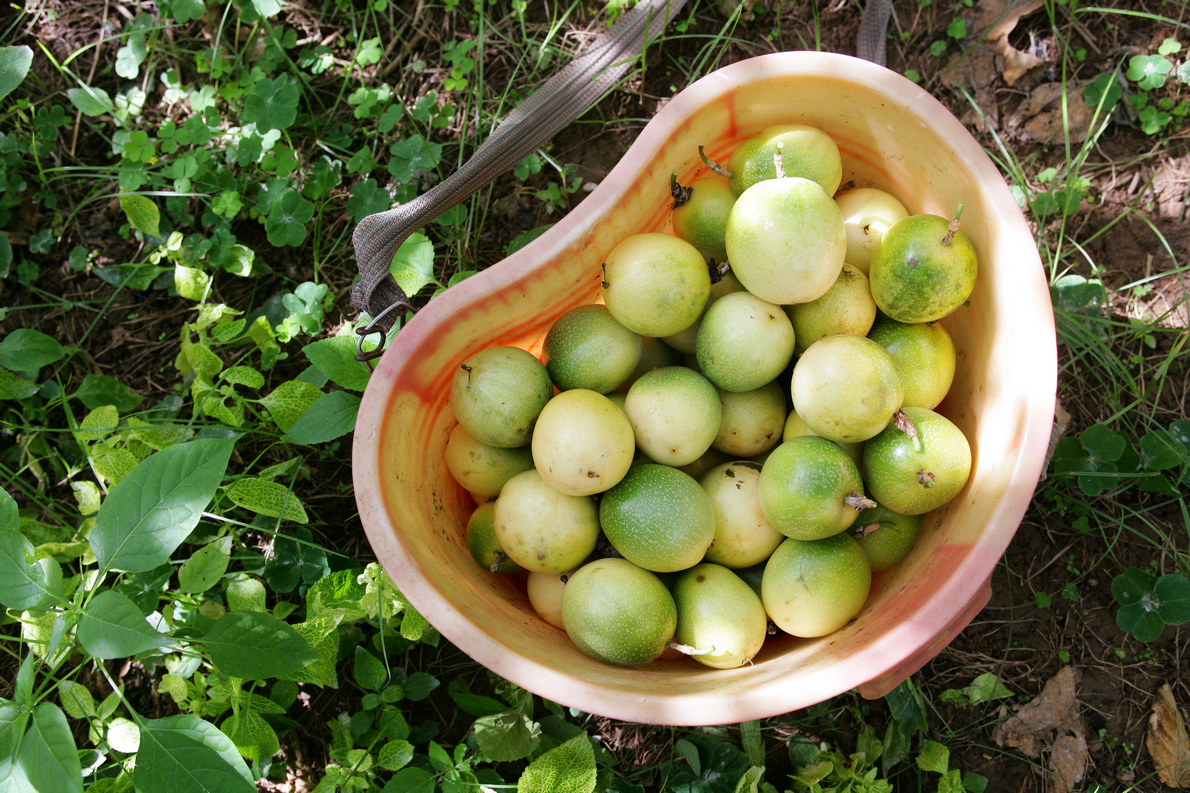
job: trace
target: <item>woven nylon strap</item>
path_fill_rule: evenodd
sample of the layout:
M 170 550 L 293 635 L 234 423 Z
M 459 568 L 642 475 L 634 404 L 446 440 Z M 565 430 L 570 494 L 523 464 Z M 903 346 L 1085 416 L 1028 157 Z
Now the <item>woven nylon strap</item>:
M 406 295 L 390 274 L 390 264 L 395 253 L 412 232 L 466 199 L 498 175 L 508 170 L 584 112 L 618 83 L 642 52 L 646 41 L 659 35 L 686 0 L 645 0 L 618 20 L 612 28 L 594 42 L 585 53 L 557 73 L 511 113 L 458 171 L 414 200 L 394 209 L 364 217 L 352 235 L 361 279 L 352 291 L 352 304 L 375 318 L 368 332 L 389 331 L 397 318 L 396 308 L 412 309 Z

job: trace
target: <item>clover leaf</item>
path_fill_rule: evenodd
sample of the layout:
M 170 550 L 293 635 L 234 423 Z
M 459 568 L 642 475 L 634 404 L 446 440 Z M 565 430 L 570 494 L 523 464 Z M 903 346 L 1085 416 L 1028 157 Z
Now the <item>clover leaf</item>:
M 389 149 L 392 156 L 387 168 L 397 181 L 402 183 L 410 181 L 417 170 L 428 170 L 437 166 L 441 159 L 442 144 L 429 143 L 421 135 L 417 134 L 405 140 L 394 143 Z
M 1166 625 L 1180 625 L 1190 621 L 1190 581 L 1183 575 L 1167 574 L 1160 577 L 1135 567 L 1129 567 L 1124 573 L 1112 580 L 1112 594 L 1121 607 L 1117 615 L 1117 625 L 1123 630 L 1132 633 L 1137 640 L 1150 643 L 1158 638 Z
M 1164 85 L 1166 81 L 1166 76 L 1172 72 L 1173 66 L 1169 60 L 1160 54 L 1152 55 L 1137 55 L 1130 58 L 1127 77 L 1138 84 L 1138 87 L 1145 91 L 1153 90 Z
M 386 211 L 389 207 L 390 197 L 386 190 L 380 188 L 376 180 L 369 178 L 353 185 L 350 197 L 347 202 L 347 211 L 358 224 L 364 217 L 377 213 Z
M 274 79 L 263 78 L 245 99 L 243 119 L 246 123 L 255 123 L 258 130 L 285 129 L 292 125 L 296 119 L 297 109 L 301 91 L 296 83 L 290 83 L 286 74 Z
M 298 246 L 306 239 L 306 225 L 314 215 L 314 204 L 304 199 L 297 191 L 287 189 L 270 208 L 266 222 L 267 237 L 270 243 L 278 247 L 286 245 Z

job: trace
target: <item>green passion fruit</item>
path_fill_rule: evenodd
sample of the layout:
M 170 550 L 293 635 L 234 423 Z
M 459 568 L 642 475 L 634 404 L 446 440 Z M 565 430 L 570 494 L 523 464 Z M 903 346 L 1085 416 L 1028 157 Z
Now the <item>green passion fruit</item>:
M 710 275 L 705 259 L 693 245 L 674 236 L 658 233 L 636 234 L 619 243 L 609 254 L 604 264 L 602 284 L 604 301 L 611 315 L 628 329 L 643 336 L 662 337 L 677 333 L 693 324 L 704 310 L 710 291 Z
M 513 448 L 528 444 L 538 416 L 553 394 L 553 384 L 546 369 L 537 358 L 523 349 L 509 346 L 499 346 L 483 350 L 467 358 L 454 373 L 451 382 L 451 404 L 457 419 L 475 439 L 490 446 Z
M 561 609 L 562 622 L 572 641 L 587 655 L 610 664 L 622 666 L 635 666 L 648 663 L 659 657 L 676 629 L 677 613 L 673 597 L 656 575 L 621 558 L 604 558 L 584 565 L 568 578 L 563 590 Z
M 736 148 L 729 160 L 727 167 L 732 174 L 730 181 L 732 189 L 738 197 L 757 183 L 779 177 L 774 157 L 779 150 L 785 175 L 807 179 L 819 185 L 827 196 L 833 196 L 842 181 L 842 163 L 838 147 L 830 137 L 817 128 L 798 124 L 769 126 Z
M 683 651 L 700 663 L 713 668 L 730 669 L 748 663 L 760 651 L 767 633 L 767 617 L 760 599 L 752 589 L 732 571 L 719 564 L 701 563 L 679 575 L 672 588 L 677 614 L 677 625 L 674 638 Z
M 841 213 L 830 195 L 814 182 L 796 176 L 758 182 L 743 193 L 733 206 L 726 231 L 726 248 L 733 271 L 748 291 L 765 301 L 780 305 L 807 302 L 822 296 L 836 280 L 844 262 L 846 247 L 846 236 Z
M 602 492 L 619 482 L 630 466 L 636 451 L 632 426 L 623 410 L 604 395 L 584 388 L 559 393 L 541 411 L 531 445 L 535 468 L 551 486 L 565 494 L 580 496 Z
M 599 520 L 606 537 L 624 558 L 645 569 L 660 573 L 684 570 L 701 561 L 715 537 L 715 517 L 709 497 L 696 480 L 677 469 L 658 464 L 641 464 L 631 468 L 620 483 L 602 495 L 599 506 Z
M 863 483 L 856 465 L 838 444 L 817 436 L 799 436 L 784 442 L 769 455 L 761 470 L 758 491 L 761 509 L 771 525 L 784 535 L 802 540 L 812 540 L 832 536 L 845 530 L 853 523 L 859 510 L 871 505 L 870 500 L 864 498 Z
M 827 635 L 844 626 L 860 612 L 869 594 L 871 583 L 871 569 L 866 555 L 856 540 L 846 532 L 832 537 L 811 541 L 788 539 L 776 550 L 765 565 L 761 586 L 762 602 L 769 617 L 782 630 L 794 636 L 810 638 Z
M 867 275 L 852 265 L 845 262 L 835 282 L 825 294 L 813 301 L 784 307 L 791 321 L 795 336 L 795 354 L 800 356 L 814 342 L 826 336 L 842 334 L 866 336 L 871 329 L 877 313 L 876 305 L 871 296 Z
M 863 462 L 866 480 L 873 497 L 881 504 L 901 514 L 919 515 L 942 506 L 956 496 L 968 480 L 972 464 L 971 448 L 962 431 L 943 415 L 927 409 L 910 407 L 899 411 L 887 428 L 864 445 Z
M 793 369 L 791 389 L 794 406 L 802 420 L 815 434 L 843 443 L 863 442 L 882 431 L 903 401 L 903 386 L 893 359 L 883 347 L 865 337 L 849 335 L 826 336 L 812 344 L 798 360 Z
M 674 234 L 692 244 L 709 262 L 722 263 L 728 260 L 724 239 L 728 215 L 737 198 L 726 178 L 712 175 L 697 179 L 688 188 L 688 198 L 680 203 L 675 202 L 671 217 Z
M 921 515 L 902 515 L 877 504 L 877 506 L 861 511 L 850 531 L 867 554 L 873 572 L 883 571 L 896 565 L 910 553 L 920 533 L 924 520 Z
M 552 325 L 543 343 L 542 361 L 558 390 L 586 389 L 605 394 L 615 389 L 628 379 L 639 364 L 643 348 L 642 338 L 616 321 L 604 305 L 592 304 L 578 307 L 567 312 Z
M 527 570 L 548 573 L 561 573 L 578 565 L 593 552 L 599 535 L 598 509 L 590 496 L 572 496 L 561 493 L 548 484 L 535 468 L 512 477 L 505 486 L 496 502 L 493 516 L 496 535 L 500 545 L 512 560 Z
M 530 446 L 504 448 L 486 445 L 474 438 L 462 424 L 456 424 L 449 436 L 445 454 L 447 467 L 456 481 L 468 491 L 486 498 L 498 495 L 504 484 L 513 476 L 533 467 L 533 460 Z
M 469 551 L 477 563 L 483 568 L 495 573 L 506 574 L 520 571 L 522 568 L 509 558 L 503 550 L 495 533 L 494 520 L 495 502 L 488 502 L 478 507 L 469 518 L 466 529 L 466 539 Z
M 912 324 L 936 321 L 950 314 L 965 302 L 973 290 L 977 276 L 977 258 L 971 242 L 957 226 L 957 219 L 953 222 L 936 215 L 923 214 L 910 216 L 893 224 L 886 232 L 872 259 L 869 275 L 873 299 L 884 314 L 900 322 Z
M 769 383 L 785 369 L 793 355 L 795 339 L 792 324 L 780 306 L 761 300 L 748 291 L 727 294 L 709 308 L 702 319 L 696 342 L 697 363 L 704 375 L 720 389 L 735 392 L 750 391 Z
M 873 327 L 867 336 L 888 351 L 901 375 L 904 392 L 903 407 L 918 407 L 933 409 L 945 398 L 953 381 L 957 359 L 955 346 L 949 334 L 940 323 L 904 324 L 883 316 Z
M 643 375 L 628 391 L 624 409 L 632 425 L 637 446 L 654 462 L 676 466 L 686 465 L 696 460 L 710 448 L 717 435 L 722 416 L 721 404 L 714 386 L 702 375 L 686 367 L 674 366 L 654 370 Z

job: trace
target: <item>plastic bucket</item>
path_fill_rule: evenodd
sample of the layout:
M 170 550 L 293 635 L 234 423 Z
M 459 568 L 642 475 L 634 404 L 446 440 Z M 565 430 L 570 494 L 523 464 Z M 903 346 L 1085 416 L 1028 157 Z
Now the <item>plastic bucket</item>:
M 361 518 L 374 550 L 400 590 L 449 641 L 500 676 L 550 700 L 600 715 L 637 722 L 682 725 L 734 723 L 800 709 L 856 687 L 866 697 L 880 697 L 938 653 L 969 623 L 990 597 L 990 575 L 1017 529 L 1044 466 L 1054 407 L 1057 350 L 1048 288 L 1030 230 L 1000 174 L 965 128 L 926 91 L 888 70 L 848 56 L 816 53 L 784 53 L 758 57 L 720 69 L 681 92 L 660 110 L 608 177 L 571 213 L 527 247 L 431 301 L 398 335 L 381 360 L 363 396 L 353 447 L 354 486 Z M 964 203 L 963 226 L 980 256 L 980 273 L 970 304 L 943 321 L 959 351 L 953 390 L 939 409 L 961 427 L 973 445 L 974 467 L 968 487 L 950 504 L 930 515 L 910 559 L 875 578 L 870 598 L 856 621 L 822 639 L 770 638 L 751 666 L 716 671 L 687 659 L 661 660 L 645 667 L 619 668 L 590 659 L 533 612 L 520 578 L 492 575 L 473 562 L 462 539 L 474 501 L 448 474 L 443 452 L 454 421 L 448 400 L 450 376 L 466 357 L 487 345 L 515 344 L 537 353 L 549 325 L 568 309 L 599 300 L 601 259 L 618 241 L 636 232 L 669 230 L 669 173 L 687 182 L 703 168 L 697 146 L 722 162 L 737 144 L 768 125 L 791 122 L 813 124 L 833 136 L 842 151 L 845 181 L 888 190 L 911 210 L 949 216 Z

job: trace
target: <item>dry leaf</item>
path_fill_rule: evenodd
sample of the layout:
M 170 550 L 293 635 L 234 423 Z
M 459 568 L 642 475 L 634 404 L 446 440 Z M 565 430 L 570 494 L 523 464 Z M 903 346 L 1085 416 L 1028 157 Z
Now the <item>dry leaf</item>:
M 1167 682 L 1160 689 L 1153 703 L 1146 741 L 1146 746 L 1161 781 L 1169 787 L 1180 789 L 1190 788 L 1190 738 L 1170 687 Z
M 1048 682 L 1040 695 L 1018 710 L 1016 714 L 996 727 L 993 734 L 998 745 L 1016 748 L 1028 757 L 1039 758 L 1047 745 L 1050 749 L 1049 766 L 1053 790 L 1057 793 L 1069 793 L 1083 777 L 1089 760 L 1076 690 L 1079 677 L 1074 667 L 1066 665 Z
M 1072 81 L 1065 86 L 1059 83 L 1046 83 L 1036 86 L 1012 116 L 1005 121 L 1005 127 L 1025 138 L 1045 143 L 1062 143 L 1068 130 L 1071 142 L 1082 142 L 1089 133 L 1093 113 L 1082 99 L 1082 89 L 1089 83 Z M 1065 111 L 1063 107 L 1063 96 L 1065 96 Z
M 1045 0 L 982 0 L 979 4 L 979 14 L 972 27 L 973 36 L 982 36 L 986 31 L 988 40 L 994 41 L 1007 37 L 1015 28 L 1020 19 L 1041 9 L 1045 4 Z

